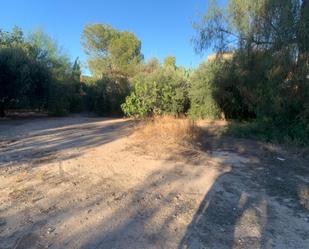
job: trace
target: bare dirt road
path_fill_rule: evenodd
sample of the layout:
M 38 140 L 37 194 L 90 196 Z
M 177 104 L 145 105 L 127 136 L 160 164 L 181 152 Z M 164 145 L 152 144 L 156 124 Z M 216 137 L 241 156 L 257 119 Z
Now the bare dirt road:
M 303 155 L 285 151 L 280 148 L 266 144 L 226 137 L 206 136 L 201 144 L 201 151 L 176 160 L 173 155 L 159 159 L 138 151 L 132 144 L 133 121 L 118 119 L 105 119 L 85 117 L 68 117 L 66 118 L 47 118 L 0 121 L 0 248 L 28 249 L 35 248 L 81 248 L 85 249 L 96 248 L 117 249 L 150 248 L 192 248 L 196 249 L 209 248 L 229 249 L 236 248 L 261 248 L 266 249 L 309 248 L 309 160 Z

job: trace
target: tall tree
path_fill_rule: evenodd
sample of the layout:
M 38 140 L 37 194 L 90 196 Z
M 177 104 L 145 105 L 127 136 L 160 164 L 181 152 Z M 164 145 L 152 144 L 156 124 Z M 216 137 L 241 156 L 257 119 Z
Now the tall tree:
M 218 51 L 223 51 L 240 48 L 253 49 L 269 49 L 275 52 L 281 51 L 288 52 L 295 56 L 295 54 L 304 44 L 308 44 L 308 0 L 283 0 L 279 1 L 273 0 L 259 0 L 255 1 L 247 0 L 230 0 L 228 6 L 224 8 L 217 5 L 215 0 L 213 0 L 210 5 L 208 11 L 201 21 L 194 25 L 197 32 L 197 36 L 194 40 L 198 52 L 204 51 L 208 48 L 213 47 Z
M 98 24 L 91 25 L 85 25 L 82 36 L 82 44 L 86 53 L 89 55 L 88 65 L 93 75 L 100 77 L 104 75 L 110 75 L 122 77 L 129 77 L 133 75 L 137 65 L 143 58 L 141 51 L 141 43 L 135 35 L 127 31 L 119 31 L 108 25 Z
M 231 63 L 225 62 L 227 68 L 225 77 L 223 77 L 225 72 L 216 75 L 216 86 L 219 90 L 216 95 L 220 99 L 227 95 L 232 102 L 238 101 L 241 111 L 234 112 L 233 117 L 241 115 L 243 117 L 256 117 L 262 120 L 270 120 L 282 124 L 293 121 L 299 117 L 304 116 L 309 102 L 309 83 L 308 48 L 309 40 L 308 29 L 309 25 L 308 18 L 309 14 L 308 0 L 258 0 L 254 1 L 248 0 L 230 0 L 226 7 L 219 7 L 215 0 L 211 2 L 208 11 L 199 23 L 195 24 L 197 34 L 194 40 L 197 52 L 202 52 L 209 48 L 215 49 L 219 54 L 228 51 L 232 51 L 234 56 Z
M 50 71 L 55 79 L 59 80 L 63 80 L 70 76 L 71 70 L 71 65 L 68 57 L 62 50 L 54 40 L 44 32 L 39 29 L 34 31 L 29 34 L 28 40 L 34 50 L 34 55 L 37 61 L 45 65 Z

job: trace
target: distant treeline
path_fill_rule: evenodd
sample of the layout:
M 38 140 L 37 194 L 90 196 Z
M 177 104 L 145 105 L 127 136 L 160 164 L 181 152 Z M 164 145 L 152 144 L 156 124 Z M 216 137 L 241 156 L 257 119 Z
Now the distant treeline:
M 287 0 L 280 1 L 272 0 L 243 1 L 231 0 L 226 8 L 218 8 L 214 0 L 201 22 L 195 24 L 196 34 L 194 41 L 196 51 L 201 53 L 211 47 L 215 52 L 211 59 L 203 63 L 195 70 L 177 66 L 175 57 L 167 56 L 162 64 L 155 58 L 145 61 L 141 51 L 141 42 L 133 33 L 126 31 L 119 31 L 108 25 L 99 24 L 85 25 L 82 36 L 82 44 L 88 57 L 88 66 L 92 77 L 81 77 L 81 67 L 78 58 L 72 63 L 61 51 L 55 42 L 41 31 L 33 32 L 26 37 L 20 29 L 15 28 L 10 32 L 0 31 L 0 115 L 5 115 L 6 110 L 19 108 L 45 110 L 54 115 L 64 115 L 71 112 L 91 111 L 103 115 L 117 114 L 141 118 L 149 116 L 166 114 L 175 116 L 186 115 L 192 118 L 223 118 L 245 122 L 240 126 L 231 126 L 232 131 L 247 136 L 256 136 L 270 141 L 291 142 L 303 145 L 309 144 L 309 0 Z

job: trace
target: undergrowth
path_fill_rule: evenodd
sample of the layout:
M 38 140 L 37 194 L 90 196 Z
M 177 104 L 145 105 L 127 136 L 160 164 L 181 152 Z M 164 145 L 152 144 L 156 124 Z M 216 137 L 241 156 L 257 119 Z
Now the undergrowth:
M 305 147 L 309 146 L 309 132 L 307 128 L 302 125 L 298 124 L 292 125 L 287 125 L 283 127 L 277 126 L 273 124 L 258 122 L 231 122 L 225 129 L 224 134 L 231 135 L 242 138 L 253 139 L 268 142 L 279 144 L 291 145 L 301 147 Z
M 137 147 L 145 153 L 154 155 L 157 157 L 164 157 L 164 155 L 170 155 L 171 153 L 178 154 L 184 153 L 194 149 L 194 145 L 197 138 L 199 137 L 200 131 L 195 121 L 185 118 L 177 118 L 170 116 L 159 116 L 155 117 L 149 118 L 143 120 L 137 124 L 135 131 L 133 135 L 136 147 Z

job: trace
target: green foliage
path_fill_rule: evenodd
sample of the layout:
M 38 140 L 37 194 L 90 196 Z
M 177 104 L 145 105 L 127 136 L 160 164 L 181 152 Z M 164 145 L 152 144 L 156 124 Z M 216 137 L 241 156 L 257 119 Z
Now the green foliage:
M 53 78 L 57 80 L 64 81 L 69 77 L 72 71 L 72 67 L 68 57 L 63 53 L 55 41 L 51 38 L 45 33 L 41 30 L 37 30 L 29 34 L 28 41 L 32 48 L 34 57 L 49 70 Z
M 309 144 L 309 16 L 309 0 L 260 0 L 256 1 L 244 0 L 230 0 L 226 8 L 220 8 L 212 0 L 208 12 L 195 27 L 198 36 L 194 39 L 196 51 L 201 52 L 213 47 L 217 53 L 212 59 L 202 64 L 193 72 L 182 67 L 176 67 L 176 58 L 172 56 L 166 57 L 162 65 L 154 58 L 145 62 L 141 53 L 141 43 L 135 35 L 127 31 L 119 31 L 107 25 L 97 24 L 85 26 L 82 37 L 82 44 L 88 56 L 88 65 L 92 73 L 92 77 L 82 77 L 80 63 L 78 57 L 73 64 L 56 43 L 50 37 L 40 30 L 35 31 L 25 38 L 22 30 L 16 27 L 10 32 L 0 31 L 0 115 L 4 115 L 8 108 L 24 108 L 46 110 L 52 115 L 65 115 L 72 112 L 90 111 L 103 115 L 123 114 L 133 117 L 142 117 L 168 114 L 178 116 L 188 113 L 193 118 L 223 118 L 241 121 L 230 126 L 228 131 L 241 136 L 251 136 L 269 141 L 291 142 L 303 145 Z
M 48 105 L 48 110 L 50 115 L 57 116 L 64 116 L 70 113 L 76 113 L 81 112 L 85 110 L 85 102 L 86 88 L 85 83 L 80 82 L 81 72 L 79 60 L 77 57 L 72 67 L 67 69 L 60 79 L 55 77 L 53 79 L 53 83 L 49 84 Z
M 137 75 L 148 75 L 152 73 L 157 70 L 160 66 L 160 63 L 157 58 L 151 58 L 146 62 L 141 62 L 138 67 L 137 70 Z
M 81 76 L 82 72 L 81 71 L 81 67 L 79 59 L 79 57 L 77 57 L 74 62 L 72 69 L 72 76 L 71 76 L 73 81 L 78 82 L 81 80 Z
M 88 64 L 92 74 L 99 78 L 105 75 L 120 77 L 126 77 L 133 76 L 137 66 L 143 58 L 141 51 L 141 43 L 134 34 L 127 31 L 118 31 L 107 25 L 97 24 L 87 25 L 84 28 L 82 38 L 82 43 L 86 52 L 89 56 Z
M 53 115 L 63 115 L 69 112 L 81 111 L 83 107 L 82 98 L 81 83 L 79 82 L 81 73 L 78 58 L 72 67 L 68 59 L 61 51 L 53 40 L 41 31 L 37 31 L 30 34 L 27 40 L 19 28 L 15 28 L 10 32 L 0 31 L 0 114 L 5 116 L 5 110 L 11 108 L 17 108 L 47 110 Z
M 215 64 L 219 64 L 219 69 L 211 68 L 210 73 L 207 68 L 202 69 L 206 75 L 211 78 L 209 87 L 209 81 L 200 76 L 192 80 L 191 98 L 192 102 L 191 112 L 195 114 L 199 109 L 195 107 L 195 103 L 201 103 L 196 98 L 199 94 L 200 89 L 208 89 L 200 96 L 211 96 L 215 103 L 228 119 L 253 120 L 252 125 L 241 126 L 244 134 L 252 133 L 276 141 L 290 140 L 302 144 L 308 143 L 308 128 L 309 118 L 308 114 L 309 92 L 309 50 L 307 45 L 309 41 L 306 10 L 309 10 L 309 1 L 288 0 L 280 1 L 271 0 L 247 1 L 231 0 L 227 9 L 220 9 L 213 3 L 200 24 L 196 25 L 197 32 L 196 49 L 201 52 L 210 47 L 214 47 L 219 52 Z M 229 59 L 220 59 L 220 55 L 232 49 L 233 57 Z M 206 111 L 210 104 L 200 108 Z M 205 83 L 198 84 L 199 79 Z M 231 130 L 236 130 L 232 126 Z
M 164 59 L 164 63 L 163 65 L 168 68 L 169 67 L 175 70 L 176 68 L 176 58 L 173 56 L 168 56 Z
M 86 89 L 85 84 L 77 81 L 70 81 L 66 82 L 54 80 L 49 86 L 49 92 L 47 106 L 50 115 L 55 116 L 64 116 L 70 113 L 78 113 L 83 111 L 87 108 L 85 107 Z
M 66 116 L 69 112 L 69 104 L 68 97 L 69 95 L 67 86 L 62 82 L 60 81 L 53 81 L 49 86 L 48 107 L 47 106 L 50 115 L 53 116 Z
M 103 77 L 103 78 L 92 83 L 87 85 L 85 89 L 86 94 L 85 98 L 87 109 L 95 112 L 100 115 L 117 115 L 121 114 L 121 110 L 120 105 L 124 102 L 125 98 L 129 93 L 129 82 L 123 78 L 119 78 Z
M 0 114 L 5 116 L 5 110 L 11 108 L 36 109 L 47 110 L 50 115 L 61 116 L 74 112 L 93 111 L 102 115 L 121 114 L 120 104 L 124 102 L 125 98 L 129 93 L 129 82 L 123 75 L 117 76 L 109 75 L 101 79 L 91 78 L 84 83 L 80 82 L 81 78 L 81 67 L 78 57 L 72 65 L 68 58 L 51 38 L 40 30 L 31 33 L 26 40 L 20 29 L 16 28 L 11 32 L 0 31 Z M 125 59 L 131 56 L 129 49 L 133 48 L 132 44 L 136 41 L 132 34 L 125 32 L 120 33 L 115 31 L 117 38 L 114 43 L 108 46 L 113 56 L 118 58 L 117 62 L 123 69 L 129 64 L 125 64 Z M 140 49 L 137 44 L 137 54 Z M 111 61 L 115 58 L 110 57 Z
M 308 107 L 309 99 L 309 85 L 307 81 L 303 81 L 293 77 L 289 78 L 291 75 L 289 69 L 294 62 L 287 56 L 276 57 L 267 51 L 256 51 L 249 54 L 238 51 L 232 59 L 224 60 L 219 58 L 213 61 L 207 62 L 203 64 L 196 70 L 191 79 L 191 85 L 189 93 L 191 103 L 191 107 L 189 113 L 192 118 L 218 118 L 221 111 L 227 119 L 247 121 L 245 124 L 232 125 L 228 131 L 243 137 L 252 137 L 269 141 L 296 143 L 300 145 L 308 144 L 308 137 L 309 111 Z
M 45 99 L 48 93 L 48 84 L 50 81 L 50 76 L 46 68 L 32 58 L 27 55 L 25 51 L 20 48 L 0 48 L 0 112 L 1 116 L 5 116 L 5 109 L 14 107 L 35 108 L 43 108 L 45 105 Z
M 245 122 L 232 122 L 228 127 L 225 133 L 229 135 L 232 135 L 243 138 L 249 138 L 269 142 L 273 142 L 283 144 L 288 144 L 300 146 L 308 146 L 309 142 L 309 128 L 308 123 L 301 122 L 295 120 L 295 123 L 284 126 L 277 126 L 270 122 L 263 122 L 256 120 L 257 121 Z
M 202 51 L 212 47 L 219 51 L 225 51 L 240 48 L 270 49 L 277 51 L 284 49 L 290 50 L 295 52 L 295 45 L 299 46 L 300 37 L 308 37 L 300 34 L 307 34 L 306 27 L 304 23 L 307 17 L 304 11 L 308 5 L 308 1 L 290 0 L 284 0 L 280 1 L 274 0 L 260 0 L 256 1 L 244 0 L 230 0 L 227 8 L 220 8 L 216 5 L 216 1 L 212 1 L 206 15 L 202 18 L 201 22 L 194 25 L 197 32 L 197 36 L 195 40 L 197 50 Z M 299 28 L 303 28 L 300 33 Z
M 72 66 L 67 56 L 63 54 L 57 43 L 53 40 L 41 30 L 37 30 L 29 35 L 29 41 L 33 48 L 34 48 L 36 60 L 42 64 L 49 72 L 51 76 L 51 81 L 48 88 L 48 92 L 46 100 L 47 104 L 47 108 L 50 114 L 56 116 L 64 116 L 71 112 L 78 112 L 83 111 L 84 106 L 83 103 L 83 93 L 82 86 L 80 82 L 81 71 L 80 64 L 78 57 L 74 62 Z
M 172 68 L 161 67 L 147 75 L 140 75 L 134 79 L 133 88 L 131 95 L 127 97 L 125 103 L 121 106 L 123 111 L 127 116 L 136 117 L 141 117 L 166 114 L 177 115 L 183 114 L 188 110 L 189 102 L 187 88 L 188 90 L 188 78 L 185 71 L 181 70 L 176 70 Z
M 22 50 L 28 55 L 33 51 L 33 48 L 32 48 L 30 43 L 25 41 L 24 36 L 24 35 L 21 29 L 15 26 L 12 30 L 11 32 L 4 31 L 0 29 L 0 48 L 14 48 Z
M 220 118 L 220 108 L 215 100 L 213 95 L 215 91 L 215 77 L 219 74 L 222 69 L 221 64 L 216 61 L 214 62 L 206 62 L 200 65 L 198 69 L 194 72 L 190 80 L 191 83 L 189 91 L 189 95 L 191 103 L 191 106 L 189 111 L 189 115 L 194 119 L 199 118 Z

